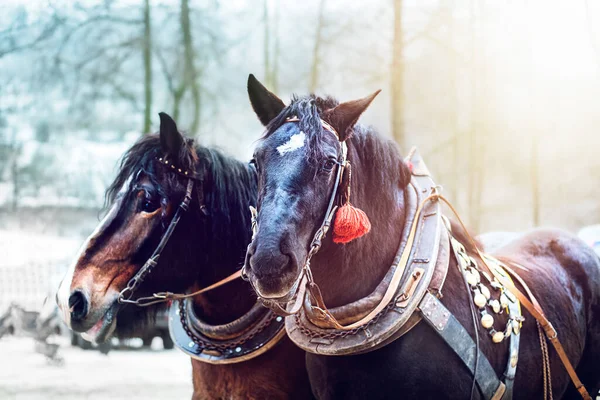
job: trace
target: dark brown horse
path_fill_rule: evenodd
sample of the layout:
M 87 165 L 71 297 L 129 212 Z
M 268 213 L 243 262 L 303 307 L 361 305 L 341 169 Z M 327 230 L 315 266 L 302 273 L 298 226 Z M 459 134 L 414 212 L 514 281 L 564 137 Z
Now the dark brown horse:
M 125 154 L 117 177 L 107 192 L 107 201 L 112 207 L 107 216 L 85 243 L 61 284 L 57 298 L 65 320 L 73 330 L 86 333 L 87 338 L 104 342 L 121 324 L 116 321 L 122 314 L 124 318 L 136 315 L 141 322 L 151 311 L 118 304 L 119 294 L 154 251 L 184 197 L 188 178 L 183 171 L 193 171 L 195 180 L 190 204 L 163 250 L 158 263 L 136 291 L 134 297 L 165 291 L 180 293 L 209 286 L 240 269 L 251 236 L 249 206 L 256 203 L 256 174 L 251 166 L 223 155 L 220 151 L 196 145 L 179 133 L 174 121 L 165 114 L 161 114 L 160 134 L 143 137 Z M 192 359 L 194 391 L 194 399 L 246 398 L 311 398 L 305 367 L 304 352 L 297 348 L 285 336 L 278 344 L 261 355 L 243 362 L 225 365 L 215 365 Z M 204 324 L 210 326 L 225 326 L 249 311 L 257 300 L 248 284 L 239 279 L 193 298 L 193 311 Z M 161 164 L 165 157 L 171 160 L 167 166 Z
M 375 96 L 341 104 L 334 99 L 311 96 L 293 98 L 288 106 L 251 76 L 248 85 L 251 103 L 260 120 L 268 128 L 255 150 L 254 158 L 258 173 L 259 191 L 256 236 L 248 250 L 245 272 L 258 294 L 269 302 L 285 304 L 295 292 L 314 236 L 324 218 L 336 179 L 336 165 L 343 159 L 341 143 L 347 144 L 347 158 L 352 164 L 351 194 L 353 204 L 366 212 L 373 226 L 370 233 L 345 245 L 334 244 L 329 234 L 311 261 L 313 280 L 320 288 L 324 302 L 331 309 L 366 297 L 376 290 L 395 258 L 407 220 L 407 188 L 411 180 L 411 170 L 392 141 L 382 138 L 372 129 L 354 124 Z M 570 360 L 590 392 L 597 393 L 600 382 L 600 263 L 593 251 L 577 238 L 562 230 L 539 230 L 530 232 L 497 251 L 495 255 L 503 260 L 518 263 L 527 269 L 520 272 L 556 329 Z M 357 355 L 345 356 L 307 355 L 307 366 L 314 395 L 321 399 L 431 398 L 481 398 L 479 390 L 472 393 L 473 375 L 430 325 L 420 322 L 400 338 L 376 350 Z M 473 300 L 465 287 L 456 259 L 452 255 L 441 301 L 474 339 L 477 328 L 481 352 L 486 355 L 497 376 L 501 377 L 507 364 L 507 343 L 493 344 L 487 329 L 473 324 L 470 306 Z M 543 398 L 542 358 L 536 321 L 525 311 L 521 332 L 519 360 L 513 395 L 519 398 Z M 560 360 L 551 347 L 550 358 L 553 393 L 555 397 L 578 397 Z M 470 244 L 460 229 L 454 226 L 453 235 L 465 245 Z M 467 246 L 467 253 L 478 259 L 473 247 Z M 317 337 L 313 345 L 329 343 Z M 328 124 L 338 133 L 339 139 L 327 128 Z

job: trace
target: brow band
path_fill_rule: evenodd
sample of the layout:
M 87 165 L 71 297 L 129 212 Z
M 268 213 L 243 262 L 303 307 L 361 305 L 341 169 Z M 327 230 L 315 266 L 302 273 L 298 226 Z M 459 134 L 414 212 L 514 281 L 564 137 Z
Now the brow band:
M 321 119 L 321 123 L 323 128 L 336 136 L 336 137 L 340 142 L 340 137 L 336 130 L 328 123 L 325 121 Z M 298 122 L 300 121 L 298 117 L 297 116 L 294 116 L 286 118 L 286 122 Z

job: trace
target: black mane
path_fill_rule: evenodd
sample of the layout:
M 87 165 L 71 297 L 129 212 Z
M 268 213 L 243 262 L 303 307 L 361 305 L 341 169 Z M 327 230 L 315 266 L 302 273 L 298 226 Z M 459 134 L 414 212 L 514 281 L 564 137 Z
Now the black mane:
M 338 105 L 339 103 L 334 97 L 319 97 L 312 94 L 307 96 L 299 97 L 296 95 L 292 96 L 291 102 L 279 115 L 270 122 L 264 135 L 261 139 L 264 139 L 268 137 L 287 121 L 286 119 L 294 116 L 299 118 L 299 129 L 305 132 L 313 132 L 317 134 L 310 134 L 307 143 L 307 153 L 311 159 L 318 159 L 321 155 L 321 143 L 323 136 L 323 131 L 321 121 L 321 113 Z
M 210 223 L 206 224 L 205 237 L 194 239 L 206 241 L 209 250 L 219 254 L 207 254 L 207 258 L 225 257 L 225 261 L 235 255 L 238 262 L 243 263 L 244 254 L 236 254 L 250 241 L 250 214 L 247 206 L 256 204 L 256 177 L 255 170 L 246 164 L 225 155 L 221 151 L 195 144 L 192 139 L 187 139 L 176 160 L 170 160 L 185 170 L 195 171 L 196 176 L 203 177 L 201 182 L 197 182 L 194 188 L 196 195 L 192 200 L 191 208 L 197 218 L 208 218 Z M 163 156 L 158 135 L 147 135 L 138 140 L 123 156 L 117 176 L 105 193 L 105 205 L 110 205 L 117 199 L 122 189 L 126 189 L 125 197 L 133 195 L 130 187 L 124 187 L 130 181 L 129 185 L 134 184 L 136 175 L 141 171 L 156 185 L 161 196 L 167 197 L 173 193 L 175 188 L 185 188 L 186 178 L 169 170 L 158 162 L 158 158 Z M 208 215 L 204 217 L 203 204 Z

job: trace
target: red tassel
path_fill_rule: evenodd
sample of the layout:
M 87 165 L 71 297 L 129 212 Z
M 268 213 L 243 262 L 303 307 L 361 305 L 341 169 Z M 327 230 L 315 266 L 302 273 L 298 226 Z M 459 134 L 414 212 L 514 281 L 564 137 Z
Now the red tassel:
M 353 206 L 349 202 L 337 209 L 333 229 L 333 239 L 334 243 L 343 244 L 347 243 L 368 233 L 371 228 L 371 224 L 365 212 Z

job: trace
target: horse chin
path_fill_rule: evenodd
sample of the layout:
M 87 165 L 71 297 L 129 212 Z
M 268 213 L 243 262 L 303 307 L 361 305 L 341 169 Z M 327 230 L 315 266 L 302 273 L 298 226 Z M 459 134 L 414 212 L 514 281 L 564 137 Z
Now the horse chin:
M 277 303 L 285 308 L 285 306 L 289 301 L 293 300 L 297 293 L 302 276 L 301 273 L 294 281 L 290 288 L 286 290 L 282 289 L 276 291 L 270 290 L 264 287 L 264 285 L 256 281 L 252 282 L 253 280 L 251 278 L 252 285 L 259 298 L 266 303 Z M 283 285 L 279 284 L 280 289 Z
M 86 340 L 97 343 L 102 343 L 108 340 L 114 332 L 116 327 L 118 306 L 119 306 L 117 301 L 115 301 L 93 327 L 80 335 Z

